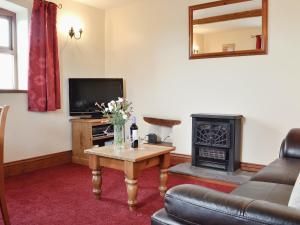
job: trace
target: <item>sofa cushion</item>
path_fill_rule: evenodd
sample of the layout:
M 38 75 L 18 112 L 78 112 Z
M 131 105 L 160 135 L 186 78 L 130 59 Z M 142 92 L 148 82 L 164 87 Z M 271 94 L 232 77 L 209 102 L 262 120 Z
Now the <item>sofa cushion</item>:
M 254 181 L 261 181 L 266 182 L 283 184 L 294 185 L 297 179 L 300 169 L 300 161 L 299 159 L 289 158 L 281 158 L 272 162 L 271 164 L 264 168 L 255 175 L 251 180 Z
M 264 200 L 269 202 L 276 203 L 287 206 L 290 198 L 291 193 L 293 189 L 293 186 L 291 185 L 273 183 L 263 182 L 253 181 L 249 181 L 233 191 L 231 194 L 245 197 L 257 200 Z
M 300 173 L 296 182 L 292 192 L 291 195 L 288 205 L 290 207 L 296 208 L 300 209 Z

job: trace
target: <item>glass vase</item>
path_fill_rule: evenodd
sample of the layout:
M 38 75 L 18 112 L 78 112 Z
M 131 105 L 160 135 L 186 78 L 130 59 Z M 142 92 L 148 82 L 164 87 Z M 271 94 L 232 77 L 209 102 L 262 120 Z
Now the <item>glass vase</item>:
M 114 146 L 116 150 L 117 148 L 117 150 L 122 148 L 124 143 L 123 129 L 123 125 L 114 125 Z

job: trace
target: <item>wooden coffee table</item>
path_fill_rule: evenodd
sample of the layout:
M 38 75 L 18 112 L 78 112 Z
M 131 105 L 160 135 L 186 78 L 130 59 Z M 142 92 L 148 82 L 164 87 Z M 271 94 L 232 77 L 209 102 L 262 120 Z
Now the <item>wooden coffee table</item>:
M 138 149 L 132 149 L 128 146 L 126 146 L 120 150 L 115 150 L 113 145 L 85 150 L 85 153 L 89 155 L 89 166 L 92 171 L 93 192 L 98 200 L 100 199 L 101 193 L 102 178 L 101 177 L 101 167 L 111 168 L 124 171 L 125 175 L 125 181 L 127 188 L 129 209 L 133 210 L 137 203 L 138 182 L 137 180 L 140 172 L 144 169 L 160 165 L 159 166 L 160 170 L 160 182 L 159 189 L 161 196 L 164 196 L 167 188 L 168 169 L 170 165 L 170 152 L 175 150 L 175 147 L 157 146 L 158 145 L 141 144 Z

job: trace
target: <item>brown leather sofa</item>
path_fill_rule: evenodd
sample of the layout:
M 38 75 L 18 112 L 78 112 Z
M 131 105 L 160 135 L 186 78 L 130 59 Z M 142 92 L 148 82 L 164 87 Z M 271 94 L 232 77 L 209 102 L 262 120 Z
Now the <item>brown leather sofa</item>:
M 195 185 L 182 185 L 174 187 L 167 192 L 165 198 L 165 208 L 160 210 L 151 217 L 152 225 L 197 225 L 195 224 L 205 225 L 300 225 L 300 210 L 288 207 L 289 198 L 300 171 L 300 129 L 292 129 L 288 134 L 282 143 L 280 153 L 280 158 L 274 161 L 255 175 L 252 179 L 239 187 L 229 194 L 223 193 Z

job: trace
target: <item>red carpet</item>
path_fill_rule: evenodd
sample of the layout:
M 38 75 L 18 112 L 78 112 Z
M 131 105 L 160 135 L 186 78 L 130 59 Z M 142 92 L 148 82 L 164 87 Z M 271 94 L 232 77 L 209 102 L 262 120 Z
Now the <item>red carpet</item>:
M 95 199 L 91 189 L 91 175 L 90 171 L 87 167 L 71 164 L 67 165 L 51 168 L 20 176 L 11 177 L 6 180 L 6 192 L 8 207 L 12 225 L 139 225 L 150 224 L 150 217 L 154 212 L 163 207 L 163 198 L 160 197 L 158 190 L 158 169 L 155 168 L 144 171 L 139 178 L 138 209 L 134 212 L 129 212 L 127 205 L 127 195 L 124 182 L 124 174 L 118 171 L 108 169 L 104 169 L 102 192 L 102 198 L 99 202 Z M 214 185 L 198 181 L 170 175 L 168 183 L 170 187 L 183 183 L 197 184 L 225 192 L 230 192 L 231 188 L 220 185 Z M 3 224 L 1 219 L 0 224 Z

